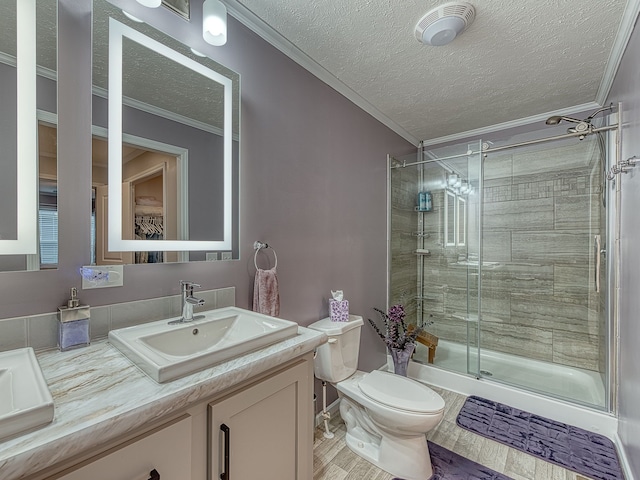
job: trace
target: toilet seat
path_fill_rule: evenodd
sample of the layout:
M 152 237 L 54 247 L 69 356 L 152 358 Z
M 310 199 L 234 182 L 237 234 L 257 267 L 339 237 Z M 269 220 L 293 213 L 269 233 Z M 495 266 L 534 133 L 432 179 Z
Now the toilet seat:
M 374 370 L 359 381 L 357 386 L 364 395 L 372 400 L 388 407 L 413 413 L 428 414 L 435 414 L 443 411 L 445 406 L 444 400 L 435 392 L 425 385 L 406 377 L 378 370 Z

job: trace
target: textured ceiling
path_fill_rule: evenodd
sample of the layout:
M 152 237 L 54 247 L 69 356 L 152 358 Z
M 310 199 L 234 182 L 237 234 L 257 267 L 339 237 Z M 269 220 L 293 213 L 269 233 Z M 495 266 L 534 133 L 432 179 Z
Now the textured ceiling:
M 306 0 L 237 0 L 243 5 L 412 136 L 419 139 L 431 139 L 595 101 L 626 4 L 626 0 L 529 0 L 471 0 L 477 12 L 475 22 L 451 44 L 440 47 L 423 46 L 414 37 L 414 26 L 427 11 L 446 2 L 431 0 L 359 0 L 310 2 Z
M 123 42 L 123 93 L 126 97 L 163 110 L 218 128 L 223 128 L 223 86 L 185 67 L 126 38 Z M 95 86 L 106 89 L 108 76 L 108 26 L 109 18 L 113 18 L 141 32 L 147 36 L 162 43 L 177 52 L 231 79 L 233 83 L 233 130 L 236 134 L 239 130 L 238 100 L 239 96 L 239 75 L 231 70 L 210 59 L 197 56 L 184 44 L 144 23 L 137 23 L 125 17 L 121 10 L 104 0 L 94 0 L 93 5 L 93 82 Z
M 186 68 L 131 41 L 125 41 L 123 50 L 124 94 L 131 99 L 216 128 L 223 128 L 223 86 Z M 168 46 L 179 53 L 231 79 L 233 83 L 233 133 L 239 133 L 239 74 L 210 59 L 197 56 L 185 45 L 145 23 L 137 23 L 125 17 L 121 10 L 104 0 L 95 0 L 93 16 L 93 84 L 102 89 L 107 90 L 108 66 L 108 18 L 113 18 Z M 37 63 L 52 77 L 57 68 L 57 31 L 56 10 L 57 0 L 36 0 L 37 40 Z M 0 0 L 0 60 L 11 64 L 16 54 L 16 27 L 15 0 Z

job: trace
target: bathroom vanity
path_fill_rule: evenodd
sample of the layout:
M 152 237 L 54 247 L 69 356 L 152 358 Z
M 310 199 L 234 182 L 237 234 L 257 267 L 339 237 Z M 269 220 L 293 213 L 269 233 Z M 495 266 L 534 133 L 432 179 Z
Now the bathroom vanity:
M 312 479 L 313 415 L 313 350 L 327 340 L 325 335 L 300 327 L 297 336 L 162 385 L 153 381 L 106 341 L 98 342 L 87 348 L 68 352 L 49 351 L 37 355 L 55 402 L 55 419 L 48 427 L 0 443 L 0 479 L 129 479 L 196 480 L 219 479 L 224 471 L 228 478 Z

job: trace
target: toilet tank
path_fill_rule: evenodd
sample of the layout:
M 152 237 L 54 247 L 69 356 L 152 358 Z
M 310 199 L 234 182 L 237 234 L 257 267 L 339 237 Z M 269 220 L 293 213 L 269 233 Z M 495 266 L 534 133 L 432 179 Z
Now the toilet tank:
M 332 383 L 336 383 L 345 379 L 352 375 L 357 369 L 360 341 L 360 334 L 363 321 L 361 316 L 349 315 L 349 322 L 334 322 L 327 318 L 323 319 L 308 326 L 308 328 L 325 333 L 329 338 L 328 342 L 319 346 L 316 350 L 317 354 L 314 363 L 314 373 L 317 378 Z

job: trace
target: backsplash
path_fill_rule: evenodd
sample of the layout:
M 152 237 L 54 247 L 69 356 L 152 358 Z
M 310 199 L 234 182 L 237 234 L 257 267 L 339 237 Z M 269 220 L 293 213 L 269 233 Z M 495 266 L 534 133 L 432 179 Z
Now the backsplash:
M 110 330 L 122 328 L 157 320 L 179 316 L 181 307 L 181 298 L 179 294 L 170 296 L 108 305 L 91 308 L 90 332 L 92 341 L 105 338 Z M 57 347 L 57 311 L 52 313 L 23 317 L 17 317 L 0 320 L 0 351 L 3 351 L 31 346 L 36 350 L 43 350 Z M 235 287 L 224 288 L 197 292 L 197 297 L 206 300 L 203 306 L 193 308 L 195 312 L 230 306 L 235 306 Z

